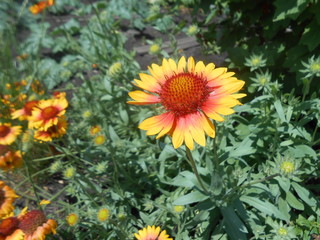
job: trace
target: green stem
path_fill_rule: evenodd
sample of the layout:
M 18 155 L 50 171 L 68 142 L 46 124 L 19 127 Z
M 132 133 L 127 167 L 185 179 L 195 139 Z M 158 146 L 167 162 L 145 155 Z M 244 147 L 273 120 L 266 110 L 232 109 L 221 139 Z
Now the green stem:
M 278 176 L 280 176 L 280 174 L 278 173 L 276 174 L 274 174 L 266 177 L 262 179 L 256 180 L 240 186 L 237 187 L 239 188 L 245 188 L 255 184 L 267 181 L 274 178 Z
M 195 174 L 200 185 L 204 192 L 209 195 L 209 193 L 207 189 L 204 185 L 198 172 L 195 161 L 194 160 L 190 150 L 187 146 L 186 148 L 186 151 L 187 157 L 189 161 L 189 163 L 191 166 L 194 172 L 194 174 Z
M 37 200 L 38 205 L 40 202 L 40 198 L 39 198 L 35 184 L 30 173 L 29 162 L 29 161 L 27 158 L 25 161 L 25 165 L 27 176 L 27 177 L 29 180 L 32 186 L 33 190 L 34 193 Z

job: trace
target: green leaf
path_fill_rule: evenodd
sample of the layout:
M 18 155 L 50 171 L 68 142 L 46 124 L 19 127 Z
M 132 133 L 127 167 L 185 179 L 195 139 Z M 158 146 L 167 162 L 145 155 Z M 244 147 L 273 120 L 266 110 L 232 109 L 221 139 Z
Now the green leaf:
M 242 201 L 257 209 L 263 213 L 285 221 L 289 221 L 289 219 L 279 211 L 279 209 L 269 202 L 260 200 L 254 197 L 247 196 L 243 196 L 239 199 Z
M 289 190 L 286 194 L 286 200 L 290 206 L 298 210 L 304 210 L 304 206 Z
M 320 32 L 319 29 L 320 27 L 316 21 L 317 20 L 313 20 L 305 29 L 302 35 L 301 39 L 299 43 L 307 46 L 310 51 L 313 51 L 315 48 L 319 47 Z
M 289 0 L 291 1 L 285 0 L 277 0 L 273 3 L 276 7 L 275 16 L 273 20 L 274 21 L 284 20 L 286 18 L 296 19 L 302 12 L 307 6 L 308 1 L 302 0 Z
M 306 145 L 296 145 L 291 151 L 294 155 L 297 158 L 312 157 L 313 159 L 317 159 L 317 155 L 315 151 L 310 147 Z
M 187 194 L 180 197 L 173 202 L 173 205 L 187 205 L 189 204 L 203 201 L 209 198 L 209 196 L 205 195 L 198 191 L 194 191 L 192 192 Z
M 116 132 L 115 131 L 112 126 L 109 126 L 109 134 L 112 141 L 115 142 L 120 141 L 120 139 Z
M 293 181 L 292 185 L 298 196 L 306 203 L 311 207 L 315 207 L 317 205 L 317 201 L 311 194 L 307 189 L 298 184 L 294 182 Z
M 226 231 L 230 239 L 238 240 L 247 239 L 246 234 L 247 233 L 248 233 L 247 229 L 244 224 L 235 212 L 233 208 L 229 206 L 230 207 L 221 207 L 220 209 L 224 219 L 224 223 L 226 228 Z
M 235 149 L 236 150 L 231 151 L 229 157 L 239 157 L 251 154 L 255 152 L 256 150 L 252 147 L 251 146 L 253 142 L 252 138 L 251 140 L 251 134 L 244 139 L 243 140 Z
M 277 100 L 274 104 L 276 111 L 277 112 L 280 119 L 282 123 L 285 122 L 287 122 L 285 116 L 283 108 L 281 103 L 280 100 Z

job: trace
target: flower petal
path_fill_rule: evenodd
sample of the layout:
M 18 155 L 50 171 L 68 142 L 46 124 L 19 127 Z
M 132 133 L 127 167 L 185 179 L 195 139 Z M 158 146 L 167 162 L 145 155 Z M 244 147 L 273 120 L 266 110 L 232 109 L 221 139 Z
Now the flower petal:
M 151 94 L 146 93 L 142 91 L 140 91 L 136 90 L 138 91 L 133 91 L 128 93 L 131 98 L 135 100 L 136 101 L 128 101 L 127 103 L 131 104 L 140 105 L 152 104 L 159 103 L 160 101 L 159 97 L 156 96 Z
M 162 67 L 160 67 L 160 66 L 156 64 L 152 64 L 151 67 L 148 67 L 149 70 L 152 75 L 157 81 L 158 82 L 162 84 L 166 81 L 165 75 L 162 69 Z
M 188 72 L 190 73 L 194 73 L 195 67 L 195 62 L 193 57 L 189 57 L 188 60 L 188 64 L 187 62 L 188 66 Z
M 148 118 L 144 120 L 144 121 L 140 123 L 139 128 L 143 130 L 147 130 L 147 135 L 154 135 L 159 133 L 159 136 L 158 134 L 157 139 L 164 135 L 170 131 L 173 125 L 174 121 L 174 116 L 172 113 L 168 112 L 169 113 L 166 113 Z
M 183 73 L 185 71 L 186 65 L 186 60 L 184 56 L 182 57 L 181 57 L 178 63 L 177 72 L 178 73 Z

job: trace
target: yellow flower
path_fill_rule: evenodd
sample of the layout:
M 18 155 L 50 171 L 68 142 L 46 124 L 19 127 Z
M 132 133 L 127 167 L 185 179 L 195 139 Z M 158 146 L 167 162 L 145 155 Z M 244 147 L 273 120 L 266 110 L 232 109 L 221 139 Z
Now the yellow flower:
M 33 108 L 32 115 L 29 119 L 30 125 L 30 127 L 38 128 L 40 130 L 48 131 L 47 130 L 48 128 L 54 125 L 58 125 L 58 118 L 65 114 L 67 106 L 68 106 L 68 101 L 64 98 L 55 98 L 53 99 L 43 100 L 38 103 L 37 107 Z
M 109 219 L 110 214 L 109 210 L 106 208 L 102 208 L 98 211 L 97 216 L 98 220 L 102 222 L 103 222 Z
M 79 217 L 76 213 L 73 213 L 69 214 L 66 218 L 66 220 L 69 226 L 73 226 L 77 224 Z
M 105 137 L 103 135 L 99 135 L 95 137 L 94 142 L 96 145 L 101 145 L 105 143 Z
M 247 95 L 245 94 L 236 94 L 243 86 L 245 82 L 237 79 L 232 72 L 227 72 L 227 68 L 216 68 L 213 63 L 206 65 L 201 61 L 196 63 L 191 56 L 187 62 L 184 56 L 177 63 L 172 59 L 164 59 L 161 66 L 153 64 L 149 68 L 151 75 L 140 73 L 141 80 L 135 79 L 135 85 L 146 91 L 133 91 L 128 94 L 134 100 L 127 103 L 139 105 L 160 104 L 162 107 L 162 114 L 144 120 L 139 126 L 139 128 L 147 131 L 147 135 L 153 135 L 158 134 L 157 139 L 167 134 L 171 136 L 174 148 L 179 148 L 184 142 L 191 151 L 194 147 L 194 141 L 202 146 L 206 145 L 205 133 L 214 139 L 215 135 L 215 128 L 210 118 L 217 121 L 222 121 L 225 119 L 220 115 L 229 115 L 234 113 L 233 107 L 242 104 L 237 100 Z
M 34 134 L 34 138 L 38 140 L 47 142 L 48 141 L 52 141 L 52 138 L 57 138 L 61 137 L 66 134 L 67 124 L 67 122 L 65 116 L 61 116 L 58 120 L 57 124 L 50 127 L 45 131 L 46 130 L 36 130 Z
M 20 151 L 15 151 L 9 150 L 4 154 L 0 156 L 0 169 L 4 170 L 5 171 L 12 170 L 15 168 L 21 167 L 23 163 L 23 161 L 22 156 Z
M 21 126 L 11 126 L 11 123 L 0 123 L 0 144 L 5 145 L 9 145 L 13 143 L 18 135 L 21 133 Z
M 166 234 L 166 230 L 165 230 L 160 233 L 161 229 L 159 228 L 161 227 L 149 226 L 147 228 L 143 228 L 143 229 L 138 231 L 138 235 L 137 233 L 134 234 L 137 240 L 173 240 L 173 238 L 169 238 L 169 235 Z
M 14 119 L 18 118 L 20 120 L 28 120 L 31 115 L 32 115 L 32 111 L 37 105 L 39 101 L 35 100 L 33 100 L 25 103 L 24 107 L 15 111 L 10 115 L 12 115 L 12 119 Z

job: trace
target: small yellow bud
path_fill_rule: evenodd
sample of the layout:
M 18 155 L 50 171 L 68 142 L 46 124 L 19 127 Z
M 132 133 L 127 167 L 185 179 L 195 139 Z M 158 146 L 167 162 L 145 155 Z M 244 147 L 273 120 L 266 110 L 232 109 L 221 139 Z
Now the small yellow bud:
M 150 54 L 155 54 L 159 53 L 161 49 L 159 45 L 160 44 L 152 44 L 149 48 L 149 49 Z
M 112 64 L 109 69 L 108 72 L 110 76 L 115 76 L 119 73 L 120 73 L 122 69 L 122 65 L 121 62 L 117 62 L 113 64 Z
M 78 214 L 74 213 L 69 214 L 66 218 L 66 220 L 69 226 L 73 226 L 77 224 L 79 218 Z
M 284 161 L 281 165 L 280 167 L 283 172 L 287 174 L 292 173 L 295 169 L 295 167 L 293 163 L 288 161 Z
M 288 233 L 286 229 L 282 227 L 281 226 L 278 230 L 278 234 L 282 236 L 286 236 Z
M 82 115 L 84 118 L 88 118 L 91 117 L 92 114 L 91 111 L 87 110 L 86 111 L 82 113 Z
M 98 211 L 97 216 L 98 220 L 102 222 L 103 222 L 109 219 L 110 214 L 109 210 L 106 208 L 102 208 Z
M 68 167 L 63 173 L 63 174 L 66 179 L 70 179 L 74 177 L 76 170 L 74 167 Z
M 177 205 L 175 206 L 174 207 L 174 211 L 177 213 L 182 213 L 180 212 L 184 211 L 185 207 L 181 205 Z

